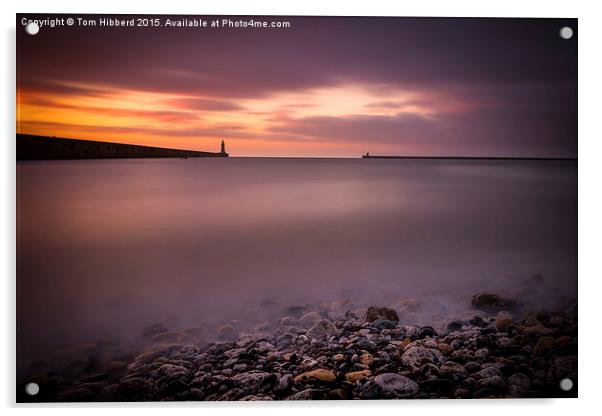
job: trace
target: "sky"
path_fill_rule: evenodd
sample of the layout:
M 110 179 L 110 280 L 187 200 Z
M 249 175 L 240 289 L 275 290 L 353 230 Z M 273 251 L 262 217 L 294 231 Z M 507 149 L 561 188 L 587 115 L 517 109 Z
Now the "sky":
M 290 22 L 290 28 L 175 28 L 43 27 L 35 37 L 24 33 L 21 17 L 33 19 L 46 16 L 17 15 L 17 133 L 23 133 L 218 152 L 222 138 L 231 156 L 357 157 L 364 153 L 391 155 L 553 157 L 577 157 L 577 19 L 350 18 L 332 17 L 264 17 L 260 20 Z M 576 34 L 568 41 L 558 36 L 561 26 L 571 26 Z M 223 17 L 202 16 L 209 21 Z

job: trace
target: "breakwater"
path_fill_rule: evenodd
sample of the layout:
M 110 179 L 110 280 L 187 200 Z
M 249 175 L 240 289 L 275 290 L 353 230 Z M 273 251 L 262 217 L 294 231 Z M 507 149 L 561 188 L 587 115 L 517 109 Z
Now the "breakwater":
M 152 158 L 215 157 L 229 157 L 225 151 L 219 152 L 211 152 L 164 148 L 117 143 L 40 136 L 21 134 L 17 134 L 16 141 L 16 160 L 47 160 L 70 159 L 96 159 L 119 158 Z

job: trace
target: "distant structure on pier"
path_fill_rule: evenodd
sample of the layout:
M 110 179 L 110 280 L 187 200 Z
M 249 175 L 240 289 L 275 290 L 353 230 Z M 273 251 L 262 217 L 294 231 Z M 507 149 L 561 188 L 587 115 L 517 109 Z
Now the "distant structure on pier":
M 223 139 L 221 142 L 221 151 L 220 153 L 225 156 L 227 156 L 227 154 L 225 150 L 225 143 Z

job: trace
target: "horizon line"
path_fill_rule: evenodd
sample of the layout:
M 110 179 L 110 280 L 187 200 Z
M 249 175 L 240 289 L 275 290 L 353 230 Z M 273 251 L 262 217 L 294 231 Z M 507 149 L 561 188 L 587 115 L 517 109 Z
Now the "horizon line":
M 491 156 L 443 155 L 370 155 L 368 153 L 357 156 L 293 156 L 281 155 L 277 156 L 257 155 L 242 155 L 234 156 L 229 152 L 231 158 L 279 158 L 302 159 L 417 159 L 415 160 L 426 159 L 471 160 L 500 160 L 563 161 L 577 161 L 579 157 L 534 156 Z M 16 136 L 30 136 L 44 138 L 49 138 L 95 142 L 117 144 L 123 144 L 142 147 L 149 147 L 166 150 L 174 150 L 196 152 L 209 152 L 205 150 L 172 148 L 122 142 L 117 142 L 80 138 L 57 136 L 49 136 L 37 134 L 16 132 Z M 217 141 L 226 139 L 217 138 Z

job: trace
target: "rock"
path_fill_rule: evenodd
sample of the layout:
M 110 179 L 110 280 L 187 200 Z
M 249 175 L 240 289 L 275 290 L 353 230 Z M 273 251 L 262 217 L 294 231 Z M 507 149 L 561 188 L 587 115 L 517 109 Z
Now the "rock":
M 426 337 L 428 338 L 422 340 L 422 346 L 427 348 L 438 349 L 438 344 L 436 340 L 429 337 Z
M 535 346 L 533 352 L 536 355 L 541 355 L 551 350 L 555 347 L 555 339 L 549 336 L 545 336 L 540 338 Z
M 453 398 L 467 399 L 471 397 L 470 392 L 470 390 L 463 388 L 459 388 L 454 391 Z
M 484 292 L 476 294 L 471 298 L 471 304 L 473 308 L 482 310 L 488 312 L 497 312 L 501 310 L 513 310 L 516 306 L 516 302 L 513 300 L 503 298 L 498 295 Z
M 315 324 L 308 330 L 306 334 L 308 338 L 315 339 L 327 339 L 333 336 L 337 336 L 339 332 L 335 325 L 331 321 L 324 319 L 322 319 Z
M 244 371 L 247 370 L 247 364 L 243 363 L 239 363 L 241 364 L 237 364 L 232 368 L 233 372 L 239 373 Z
M 162 365 L 156 370 L 153 372 L 153 376 L 156 380 L 155 383 L 163 397 L 169 395 L 188 389 L 192 378 L 192 374 L 190 370 L 184 366 L 166 363 Z
M 338 363 L 345 361 L 345 355 L 343 354 L 336 354 L 333 356 L 333 360 Z
M 428 337 L 432 338 L 437 336 L 438 335 L 434 328 L 430 326 L 425 326 L 420 329 L 418 333 L 418 337 L 419 339 L 423 339 Z
M 418 371 L 422 365 L 429 363 L 433 364 L 437 364 L 441 362 L 443 358 L 441 353 L 436 349 L 427 348 L 421 347 L 409 347 L 403 354 L 401 358 L 401 362 L 412 371 Z
M 462 330 L 463 325 L 462 321 L 458 320 L 454 320 L 454 321 L 449 322 L 447 326 L 447 330 L 450 332 L 453 332 Z
M 430 363 L 428 363 L 421 366 L 418 381 L 423 382 L 431 380 L 437 380 L 440 378 L 441 374 L 439 367 Z
M 474 316 L 474 317 L 470 319 L 469 323 L 474 326 L 481 327 L 483 327 L 487 325 L 487 321 L 486 323 L 483 318 L 479 316 Z
M 495 324 L 497 329 L 501 332 L 505 332 L 509 325 L 513 324 L 513 323 L 512 319 L 506 318 L 497 318 Z
M 482 389 L 501 390 L 505 388 L 505 383 L 501 376 L 496 375 L 491 377 L 485 378 L 478 380 L 477 384 L 475 387 L 476 390 Z
M 257 395 L 252 395 L 246 396 L 238 400 L 243 401 L 273 401 L 273 399 L 271 397 L 264 394 L 261 394 Z
M 500 371 L 495 367 L 491 366 L 490 367 L 486 367 L 481 370 L 475 374 L 476 377 L 480 379 L 485 378 L 489 378 L 495 376 L 501 376 L 501 375 Z
M 393 329 L 397 327 L 398 324 L 399 323 L 391 320 L 380 319 L 376 319 L 372 324 L 373 326 L 382 331 L 384 329 Z
M 419 390 L 418 384 L 412 380 L 399 374 L 393 373 L 385 373 L 379 375 L 374 378 L 374 382 L 380 389 L 383 396 L 387 398 L 409 398 L 417 394 Z
M 380 307 L 372 306 L 367 309 L 365 317 L 365 321 L 369 322 L 373 322 L 377 320 L 388 320 L 390 321 L 399 322 L 399 318 L 397 312 L 393 309 L 385 307 Z
M 244 397 L 246 393 L 243 389 L 239 388 L 228 388 L 225 384 L 220 387 L 219 393 L 224 393 L 214 398 L 210 397 L 207 398 L 207 400 L 226 401 L 237 401 Z
M 325 382 L 332 382 L 336 381 L 336 376 L 331 370 L 325 369 L 317 369 L 311 371 L 305 372 L 295 377 L 293 381 L 298 382 L 305 381 L 313 379 Z
M 285 400 L 318 400 L 324 397 L 321 391 L 317 389 L 313 389 L 309 388 L 298 392 L 291 395 L 285 398 Z
M 407 337 L 405 337 L 401 343 L 401 347 L 405 349 L 412 341 L 411 338 Z
M 477 348 L 485 348 L 492 349 L 494 350 L 498 348 L 498 345 L 497 338 L 491 335 L 487 334 L 483 335 L 481 335 L 477 336 L 476 340 L 476 344 Z
M 454 350 L 449 344 L 445 343 L 439 343 L 437 347 L 442 354 L 448 356 L 446 355 L 450 355 Z
M 478 363 L 473 361 L 468 361 L 464 366 L 465 369 L 470 373 L 472 373 L 477 372 L 481 370 L 481 364 Z
M 444 376 L 449 376 L 457 374 L 462 375 L 466 375 L 467 372 L 465 368 L 461 364 L 451 361 L 446 361 L 441 365 L 440 369 L 440 373 Z
M 174 378 L 182 376 L 190 376 L 190 370 L 182 365 L 178 365 L 169 363 L 165 363 L 155 370 L 152 375 L 155 378 L 160 378 L 165 377 L 170 378 Z
M 322 318 L 320 314 L 316 312 L 309 312 L 301 317 L 298 322 L 303 326 L 307 328 L 309 328 L 316 324 L 318 322 L 322 320 Z
M 530 388 L 530 382 L 529 377 L 522 373 L 515 373 L 508 378 L 507 382 L 508 388 L 508 394 L 513 397 L 526 397 L 528 392 Z
M 577 356 L 561 356 L 553 359 L 549 370 L 547 375 L 549 379 L 555 381 L 559 381 L 563 378 L 569 378 L 576 381 L 577 361 Z
M 474 352 L 475 357 L 481 359 L 485 359 L 489 356 L 489 352 L 490 353 L 488 348 L 482 348 Z
M 374 358 L 371 354 L 367 353 L 360 355 L 359 357 L 359 361 L 360 363 L 369 367 L 373 364 L 374 360 Z
M 355 384 L 357 381 L 368 378 L 372 376 L 372 371 L 368 370 L 362 370 L 360 371 L 350 372 L 346 374 L 345 373 L 345 377 L 346 381 Z
M 278 376 L 278 377 L 273 390 L 276 393 L 282 393 L 288 391 L 292 387 L 293 383 L 293 378 L 291 374 L 285 374 Z
M 310 358 L 306 358 L 308 359 L 305 359 L 301 362 L 300 367 L 303 371 L 309 370 L 317 366 L 318 364 L 319 363 L 315 360 Z
M 355 344 L 358 349 L 367 351 L 371 352 L 375 352 L 377 349 L 377 345 L 373 342 L 365 339 L 361 339 L 363 340 L 360 340 Z
M 283 356 L 284 360 L 287 361 L 295 363 L 296 362 L 298 357 L 296 353 L 294 353 L 288 352 L 290 353 L 285 353 Z
M 252 370 L 247 372 L 235 375 L 231 379 L 235 384 L 247 390 L 247 391 L 262 392 L 269 390 L 275 383 L 277 378 L 275 374 L 271 374 L 260 370 Z
M 411 340 L 417 338 L 418 334 L 420 328 L 414 325 L 407 325 L 403 327 L 403 328 L 405 332 L 405 336 Z
M 328 400 L 347 400 L 351 399 L 349 392 L 345 389 L 341 388 L 337 388 L 329 391 L 327 397 Z
M 156 390 L 153 382 L 147 377 L 131 377 L 122 380 L 115 388 L 104 392 L 108 401 L 130 401 L 134 402 L 141 401 L 151 401 L 154 399 Z

